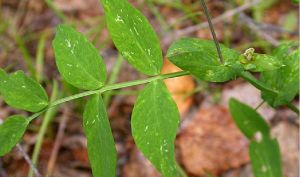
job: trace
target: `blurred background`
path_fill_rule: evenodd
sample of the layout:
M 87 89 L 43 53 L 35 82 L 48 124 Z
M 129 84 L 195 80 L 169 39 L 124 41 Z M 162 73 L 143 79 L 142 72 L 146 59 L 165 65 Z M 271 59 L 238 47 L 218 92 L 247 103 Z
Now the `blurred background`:
M 0 0 L 0 66 L 9 72 L 23 70 L 43 85 L 53 100 L 81 92 L 62 80 L 55 65 L 53 50 L 51 44 L 54 37 L 56 25 L 64 23 L 74 26 L 77 30 L 85 34 L 98 49 L 105 61 L 109 75 L 107 83 L 114 83 L 146 78 L 131 67 L 118 53 L 112 42 L 107 30 L 102 8 L 97 0 Z M 253 177 L 248 154 L 248 141 L 240 132 L 232 120 L 227 106 L 229 98 L 234 97 L 254 108 L 261 103 L 260 92 L 255 88 L 241 79 L 220 84 L 208 83 L 189 76 L 171 79 L 165 81 L 177 104 L 181 115 L 181 123 L 176 141 L 176 158 L 189 177 Z M 30 176 L 28 160 L 24 160 L 26 156 L 30 158 L 32 163 L 36 164 L 38 172 L 44 176 L 65 177 L 91 177 L 91 171 L 87 154 L 86 140 L 82 128 L 82 113 L 86 99 L 80 99 L 71 103 L 67 103 L 56 109 L 50 110 L 31 123 L 19 147 L 14 149 L 8 154 L 0 158 L 0 177 L 21 177 Z M 299 6 L 288 0 L 209 0 L 207 4 L 213 20 L 218 39 L 222 43 L 243 53 L 246 49 L 253 47 L 259 53 L 270 53 L 281 41 L 290 40 L 298 40 L 299 34 Z M 204 39 L 212 39 L 199 0 L 129 0 L 132 4 L 143 12 L 153 26 L 159 36 L 164 54 L 172 42 L 182 37 L 192 37 Z M 130 128 L 130 116 L 138 91 L 144 86 L 139 86 L 105 93 L 104 97 L 108 112 L 118 153 L 118 167 L 117 172 L 119 177 L 160 177 L 157 172 L 135 147 Z M 284 177 L 299 177 L 298 153 L 299 149 L 299 121 L 296 114 L 285 107 L 281 107 L 276 110 L 264 104 L 258 110 L 272 127 L 272 135 L 278 138 L 281 149 Z M 13 114 L 21 114 L 28 115 L 28 113 L 12 109 L 0 99 L 0 121 Z M 179 69 L 166 60 L 162 72 L 167 73 L 179 71 Z M 293 103 L 298 104 L 298 97 Z

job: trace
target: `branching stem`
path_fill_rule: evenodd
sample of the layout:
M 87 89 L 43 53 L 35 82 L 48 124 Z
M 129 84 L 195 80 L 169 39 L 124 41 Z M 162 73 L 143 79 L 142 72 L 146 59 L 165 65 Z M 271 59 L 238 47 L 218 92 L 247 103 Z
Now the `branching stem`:
M 28 118 L 30 122 L 31 121 L 38 117 L 46 111 L 63 103 L 73 100 L 91 95 L 98 93 L 102 93 L 107 91 L 119 89 L 134 86 L 144 84 L 158 80 L 161 80 L 187 75 L 191 74 L 187 71 L 179 71 L 181 72 L 177 72 L 166 74 L 156 76 L 141 80 L 137 80 L 133 81 L 125 82 L 114 84 L 108 85 L 96 90 L 88 91 L 87 91 L 73 95 L 60 99 L 57 100 L 49 104 L 49 106 L 43 110 L 34 114 Z

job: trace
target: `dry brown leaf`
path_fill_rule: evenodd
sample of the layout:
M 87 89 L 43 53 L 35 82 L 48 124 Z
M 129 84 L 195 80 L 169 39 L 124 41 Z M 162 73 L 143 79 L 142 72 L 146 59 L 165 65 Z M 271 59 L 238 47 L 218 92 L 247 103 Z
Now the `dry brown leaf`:
M 164 81 L 166 85 L 177 105 L 180 113 L 182 115 L 187 112 L 192 103 L 192 97 L 188 95 L 194 90 L 195 86 L 195 84 L 192 77 L 190 76 L 184 76 L 180 77 L 174 78 L 164 80 Z M 170 60 L 165 60 L 164 63 L 162 71 L 163 74 L 181 71 L 181 69 L 176 66 L 169 61 Z
M 214 106 L 209 108 L 200 110 L 198 111 L 193 119 L 187 121 L 180 134 L 177 140 L 177 146 L 181 157 L 181 161 L 188 173 L 198 176 L 204 176 L 207 174 L 217 175 L 226 170 L 239 167 L 249 162 L 248 151 L 248 141 L 241 133 L 232 120 L 230 114 L 226 108 L 219 106 Z

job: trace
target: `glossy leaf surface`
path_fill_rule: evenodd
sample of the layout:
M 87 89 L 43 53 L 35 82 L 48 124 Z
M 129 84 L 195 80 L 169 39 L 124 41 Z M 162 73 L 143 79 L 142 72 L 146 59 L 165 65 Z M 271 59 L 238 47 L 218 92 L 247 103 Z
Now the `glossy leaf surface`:
M 98 177 L 106 176 L 109 177 L 116 177 L 116 166 L 117 158 L 115 145 L 112 133 L 106 111 L 106 108 L 100 95 L 97 94 L 92 96 L 87 103 L 84 111 L 83 118 L 83 126 L 85 134 L 87 138 L 88 154 L 93 174 L 93 176 Z
M 25 117 L 17 115 L 9 117 L 4 121 L 4 122 L 0 124 L 0 156 L 2 156 L 11 151 L 11 150 L 20 140 L 23 136 L 29 123 L 29 122 Z
M 233 118 L 235 122 L 239 128 L 244 134 L 246 136 L 250 139 L 254 138 L 258 138 L 269 137 L 270 132 L 269 127 L 268 125 L 260 115 L 252 108 L 245 104 L 244 104 L 233 98 L 231 98 L 229 103 L 230 111 Z
M 225 60 L 224 65 L 220 63 L 216 49 L 213 41 L 201 40 L 197 39 L 185 38 L 187 39 L 182 39 L 172 44 L 168 51 L 167 56 L 170 60 L 170 61 L 183 70 L 190 71 L 193 75 L 202 80 L 213 82 L 224 82 L 235 78 L 242 69 L 239 59 L 239 53 L 222 45 L 220 46 L 224 60 Z
M 255 177 L 282 177 L 281 162 L 279 146 L 277 140 L 265 139 L 263 141 L 259 142 L 253 141 L 251 142 L 249 151 L 253 170 Z
M 23 71 L 18 71 L 11 74 L 7 74 L 4 70 L 0 69 L 0 92 L 4 99 L 7 104 L 14 108 L 21 109 L 32 112 L 37 112 L 45 108 L 48 104 L 48 97 L 45 91 L 39 83 L 31 78 L 25 75 Z
M 291 43 L 284 43 L 278 47 L 272 54 L 273 56 L 282 61 L 285 66 L 273 71 L 263 72 L 260 79 L 263 82 L 271 88 L 279 93 L 275 95 L 269 92 L 262 92 L 262 98 L 267 101 L 270 105 L 274 107 L 284 105 L 291 101 L 298 94 L 299 90 L 299 71 L 300 49 L 294 50 L 292 49 L 294 45 Z
M 159 41 L 154 30 L 146 18 L 141 12 L 136 9 L 126 0 L 100 0 L 104 8 L 106 20 L 109 32 L 115 45 L 119 51 L 130 64 L 139 71 L 147 75 L 156 75 L 160 73 L 162 66 L 163 61 L 162 54 Z
M 163 177 L 175 177 L 179 175 L 177 175 L 175 159 L 174 147 L 174 143 L 179 122 L 179 115 L 177 107 L 166 87 L 162 81 L 160 80 L 149 83 L 139 95 L 136 102 L 133 110 L 131 123 L 132 127 L 132 133 L 136 144 L 146 158 L 150 160 L 153 165 L 161 172 Z
M 103 86 L 106 79 L 106 70 L 105 65 L 102 58 L 99 54 L 98 50 L 89 42 L 85 36 L 80 33 L 76 31 L 71 27 L 64 25 L 59 25 L 56 30 L 56 35 L 53 44 L 54 51 L 56 64 L 60 73 L 65 80 L 72 85 L 78 88 L 88 90 L 92 90 L 97 89 Z

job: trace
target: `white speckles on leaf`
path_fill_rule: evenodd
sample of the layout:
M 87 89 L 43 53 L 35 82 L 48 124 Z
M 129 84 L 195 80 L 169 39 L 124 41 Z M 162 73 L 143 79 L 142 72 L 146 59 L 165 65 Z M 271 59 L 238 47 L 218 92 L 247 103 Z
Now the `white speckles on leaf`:
M 110 34 L 115 45 L 118 50 L 131 65 L 136 69 L 144 74 L 153 76 L 159 74 L 162 66 L 162 61 L 163 61 L 161 48 L 159 44 L 159 41 L 155 32 L 151 25 L 143 15 L 129 3 L 125 1 L 106 0 L 105 2 L 101 2 L 104 7 L 105 15 L 108 28 Z M 148 55 L 147 50 L 149 48 L 153 49 L 151 50 L 152 56 Z M 130 56 L 125 52 L 132 52 L 132 51 L 136 54 Z M 155 61 L 150 66 L 149 64 L 151 59 Z
M 139 17 L 136 18 L 141 22 L 143 22 L 141 18 Z
M 254 137 L 257 142 L 261 142 L 263 139 L 262 133 L 258 131 L 257 131 L 254 136 Z
M 65 41 L 67 45 L 67 47 L 71 48 L 71 42 L 69 40 L 65 39 Z
M 148 55 L 151 56 L 151 49 L 147 49 Z M 151 60 L 152 62 L 154 61 L 152 60 Z
M 246 120 L 242 122 L 246 125 L 250 123 L 248 122 L 250 121 Z
M 139 33 L 136 28 L 135 26 L 134 29 L 134 30 L 137 35 L 139 35 Z
M 208 78 L 209 77 L 213 77 L 214 75 L 214 71 L 212 70 L 207 70 L 206 74 Z
M 264 173 L 266 173 L 268 170 L 267 166 L 263 165 L 261 168 L 261 171 Z
M 147 132 L 148 128 L 148 125 L 146 126 L 144 131 Z
M 122 16 L 117 15 L 117 16 L 115 20 L 116 22 L 120 22 L 124 23 L 124 20 L 120 17 Z

